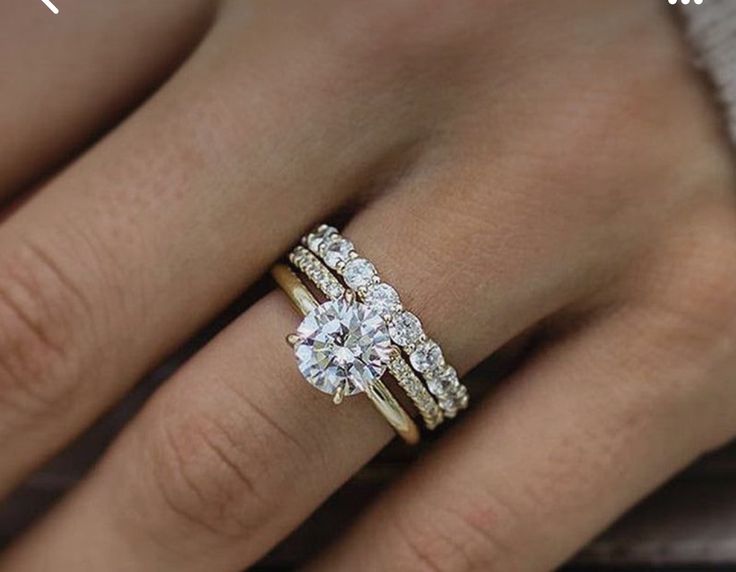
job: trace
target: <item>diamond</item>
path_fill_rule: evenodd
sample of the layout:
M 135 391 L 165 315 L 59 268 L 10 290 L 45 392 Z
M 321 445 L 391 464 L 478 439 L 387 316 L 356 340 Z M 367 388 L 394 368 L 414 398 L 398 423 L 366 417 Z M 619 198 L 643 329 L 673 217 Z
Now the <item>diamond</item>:
M 309 249 L 315 252 L 319 252 L 320 245 L 323 243 L 326 238 L 338 232 L 334 227 L 327 225 L 322 225 L 307 236 L 306 243 Z
M 418 372 L 422 373 L 431 371 L 444 364 L 444 359 L 440 348 L 434 341 L 428 340 L 421 344 L 414 350 L 410 356 L 410 361 L 412 365 Z
M 422 328 L 420 320 L 413 314 L 407 311 L 403 311 L 394 317 L 389 327 L 389 332 L 392 339 L 401 346 L 407 346 L 417 341 L 422 334 Z
M 459 410 L 466 409 L 469 404 L 469 395 L 466 387 L 461 385 L 460 385 L 453 394 L 442 397 L 439 401 L 440 406 L 448 417 L 454 417 Z
M 400 304 L 399 296 L 395 289 L 389 285 L 384 283 L 380 283 L 370 287 L 365 296 L 365 303 L 382 315 L 385 316 L 393 312 Z
M 456 370 L 450 366 L 447 367 L 426 377 L 428 389 L 436 396 L 445 396 L 455 391 L 459 384 L 458 376 Z
M 323 243 L 323 257 L 326 264 L 333 269 L 337 267 L 340 263 L 348 260 L 349 256 L 353 249 L 352 243 L 348 240 L 336 234 L 328 237 Z
M 308 314 L 299 326 L 296 333 L 298 340 L 294 347 L 299 369 L 308 382 L 325 393 L 334 394 L 342 385 L 346 396 L 365 390 L 368 384 L 380 378 L 385 371 L 392 353 L 392 346 L 384 320 L 379 314 L 362 303 L 350 302 L 344 298 L 323 303 Z
M 322 288 L 327 296 L 332 299 L 336 299 L 340 297 L 344 294 L 344 289 L 342 285 L 336 280 L 328 280 L 322 287 Z
M 347 285 L 354 290 L 367 286 L 372 283 L 373 279 L 376 274 L 376 270 L 372 263 L 363 258 L 356 258 L 348 262 L 345 267 L 343 272 L 343 276 Z
M 467 408 L 469 401 L 468 394 L 457 397 L 452 397 L 444 398 L 439 401 L 440 406 L 447 417 L 451 418 L 455 417 L 460 410 Z

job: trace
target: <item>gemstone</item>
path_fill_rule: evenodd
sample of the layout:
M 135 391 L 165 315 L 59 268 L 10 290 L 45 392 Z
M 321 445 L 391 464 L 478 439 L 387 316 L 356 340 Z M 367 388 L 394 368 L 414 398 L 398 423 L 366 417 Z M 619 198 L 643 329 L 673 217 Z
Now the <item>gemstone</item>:
M 469 397 L 467 393 L 457 396 L 448 397 L 440 399 L 439 404 L 446 416 L 451 418 L 456 416 L 459 411 L 468 407 L 469 401 Z
M 341 297 L 344 293 L 344 289 L 342 285 L 336 280 L 328 280 L 320 287 L 329 298 L 334 299 Z
M 326 264 L 330 267 L 334 269 L 342 262 L 346 262 L 353 249 L 352 243 L 348 240 L 338 235 L 332 235 L 324 241 L 323 257 Z
M 343 272 L 343 276 L 347 285 L 354 290 L 367 286 L 371 284 L 376 273 L 375 267 L 367 260 L 363 258 L 355 258 L 347 263 Z
M 335 234 L 337 231 L 334 227 L 327 225 L 322 225 L 307 236 L 306 242 L 309 249 L 315 252 L 319 252 L 320 245 L 328 237 Z
M 450 366 L 426 376 L 427 385 L 432 394 L 439 396 L 444 396 L 456 390 L 459 384 L 459 380 L 456 370 Z
M 300 372 L 310 384 L 328 394 L 333 394 L 343 385 L 345 395 L 351 395 L 365 390 L 368 384 L 378 379 L 384 374 L 392 353 L 392 346 L 384 320 L 379 314 L 364 304 L 342 298 L 323 303 L 308 314 L 299 326 L 296 333 L 298 339 L 294 348 Z
M 416 347 L 410 356 L 410 361 L 412 365 L 418 372 L 422 373 L 431 371 L 439 367 L 444 364 L 444 359 L 440 348 L 434 341 L 428 340 Z
M 398 307 L 400 302 L 398 294 L 394 288 L 387 284 L 383 283 L 379 283 L 370 287 L 365 296 L 365 303 L 382 315 L 385 316 L 393 312 Z
M 417 341 L 422 334 L 422 328 L 420 320 L 413 314 L 407 311 L 403 311 L 394 317 L 389 327 L 389 332 L 392 339 L 398 344 L 402 346 L 406 346 L 412 344 Z

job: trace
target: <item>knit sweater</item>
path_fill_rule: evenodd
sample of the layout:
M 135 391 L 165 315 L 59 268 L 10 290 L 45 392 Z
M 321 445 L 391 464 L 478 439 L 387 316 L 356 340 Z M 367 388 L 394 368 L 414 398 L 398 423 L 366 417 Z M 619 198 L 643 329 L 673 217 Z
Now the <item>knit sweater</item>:
M 710 75 L 726 114 L 732 140 L 736 145 L 736 0 L 702 0 L 701 4 L 689 3 L 680 7 L 685 17 L 689 38 L 696 52 L 697 64 Z

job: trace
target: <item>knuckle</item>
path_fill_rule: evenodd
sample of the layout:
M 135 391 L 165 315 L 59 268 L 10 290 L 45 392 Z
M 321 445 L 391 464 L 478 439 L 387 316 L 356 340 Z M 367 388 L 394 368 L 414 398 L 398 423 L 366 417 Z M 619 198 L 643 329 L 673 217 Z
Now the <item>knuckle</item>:
M 261 498 L 259 488 L 264 479 L 258 468 L 258 455 L 252 455 L 242 449 L 242 445 L 236 444 L 233 431 L 214 419 L 202 417 L 192 417 L 164 430 L 162 438 L 157 441 L 155 475 L 158 496 L 169 511 L 185 524 L 208 530 L 219 536 L 239 536 L 253 530 L 263 512 L 265 500 Z
M 158 415 L 161 420 L 155 438 L 151 440 L 154 462 L 152 467 L 155 498 L 161 499 L 166 511 L 174 517 L 174 521 L 188 528 L 205 529 L 220 537 L 246 537 L 269 520 L 280 497 L 295 477 L 293 459 L 305 454 L 298 441 L 290 436 L 263 412 L 238 394 L 216 413 L 208 413 L 179 404 L 175 413 Z M 183 415 L 182 410 L 195 412 Z
M 477 498 L 465 503 L 462 498 L 454 495 L 453 500 L 435 504 L 433 508 L 434 513 L 431 519 L 419 518 L 407 523 L 406 518 L 400 514 L 396 515 L 393 520 L 397 529 L 397 536 L 405 548 L 408 560 L 413 563 L 408 567 L 413 570 L 431 570 L 437 572 L 460 570 L 481 570 L 486 571 L 497 570 L 512 571 L 517 569 L 512 550 L 502 534 L 503 529 L 500 525 L 501 509 L 492 501 L 479 503 Z
M 703 442 L 719 441 L 733 434 L 732 412 L 736 407 L 736 396 L 732 389 L 731 373 L 736 366 L 736 220 L 725 221 L 698 213 L 692 221 L 679 225 L 674 237 L 658 247 L 653 259 L 647 259 L 644 270 L 634 272 L 629 278 L 632 289 L 627 291 L 619 323 L 629 330 L 633 328 L 638 333 L 625 343 L 635 358 L 630 363 L 635 378 L 648 381 L 631 385 L 635 398 L 631 405 L 638 411 L 646 409 L 646 418 L 679 419 L 693 409 L 712 412 L 701 425 Z
M 679 235 L 674 245 L 668 245 L 660 264 L 655 264 L 654 279 L 644 283 L 644 298 L 646 307 L 653 309 L 652 316 L 661 318 L 661 325 L 669 327 L 667 340 L 678 342 L 673 349 L 680 352 L 684 347 L 692 357 L 708 354 L 708 350 L 728 349 L 733 350 L 736 343 L 736 225 L 736 220 L 725 223 L 707 217 L 685 227 L 686 239 Z
M 5 405 L 28 411 L 43 410 L 71 399 L 78 388 L 80 357 L 75 350 L 77 340 L 82 333 L 84 321 L 82 317 L 86 310 L 87 305 L 82 292 L 50 252 L 34 243 L 26 242 L 17 245 L 0 259 L 0 377 L 0 394 Z

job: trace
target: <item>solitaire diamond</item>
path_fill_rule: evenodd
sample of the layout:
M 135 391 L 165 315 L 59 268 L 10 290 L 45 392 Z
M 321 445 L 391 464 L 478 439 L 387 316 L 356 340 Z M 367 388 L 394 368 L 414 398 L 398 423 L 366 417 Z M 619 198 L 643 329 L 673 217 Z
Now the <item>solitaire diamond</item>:
M 310 384 L 328 394 L 335 394 L 340 387 L 344 387 L 344 395 L 351 395 L 365 390 L 366 386 L 384 374 L 391 356 L 392 346 L 384 320 L 378 313 L 362 303 L 342 298 L 322 303 L 305 317 L 295 333 L 299 340 L 293 346 L 301 373 Z

